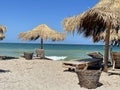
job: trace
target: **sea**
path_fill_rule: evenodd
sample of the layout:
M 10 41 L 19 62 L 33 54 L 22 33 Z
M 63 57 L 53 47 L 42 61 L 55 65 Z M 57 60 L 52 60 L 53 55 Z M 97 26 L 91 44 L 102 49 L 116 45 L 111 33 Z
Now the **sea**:
M 97 51 L 103 54 L 104 54 L 104 45 L 87 45 L 79 44 L 81 45 L 75 44 L 44 44 L 45 56 L 48 58 L 55 60 L 63 60 L 67 61 L 77 59 L 90 58 L 87 54 L 88 52 L 92 52 Z M 0 56 L 6 56 L 21 57 L 19 56 L 23 55 L 24 52 L 33 52 L 35 56 L 35 50 L 38 48 L 40 48 L 40 44 L 38 43 L 0 43 Z M 120 47 L 114 46 L 112 49 L 112 51 L 115 51 L 120 52 Z

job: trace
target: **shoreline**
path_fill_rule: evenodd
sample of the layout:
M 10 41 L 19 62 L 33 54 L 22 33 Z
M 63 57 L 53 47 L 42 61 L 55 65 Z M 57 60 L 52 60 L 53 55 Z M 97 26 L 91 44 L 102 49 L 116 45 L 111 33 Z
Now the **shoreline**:
M 103 54 L 104 54 L 104 47 L 99 45 L 100 46 L 96 45 L 92 45 L 88 47 L 89 46 L 83 45 L 57 45 L 51 44 L 49 45 L 44 45 L 45 55 L 49 57 L 54 58 L 56 60 L 66 60 L 66 61 L 74 59 L 79 59 L 77 58 L 81 59 L 88 58 L 90 57 L 85 53 L 91 52 L 93 52 L 97 51 Z M 21 43 L 14 44 L 10 43 L 10 44 L 1 43 L 0 46 L 1 50 L 0 48 L 0 55 L 5 56 L 11 56 L 18 57 L 22 55 L 23 55 L 24 52 L 30 52 L 34 53 L 35 56 L 35 53 L 36 55 L 35 50 L 41 46 L 38 44 L 19 44 Z M 115 47 L 114 49 L 113 47 L 113 51 L 120 51 L 120 48 Z
M 62 67 L 62 62 L 64 61 L 57 61 L 41 59 L 41 60 L 36 59 L 32 60 L 25 60 L 25 59 L 20 57 L 19 59 L 4 60 L 0 60 L 0 70 L 2 70 L 5 72 L 0 72 L 0 86 L 1 90 L 81 90 L 88 90 L 84 88 L 79 86 L 78 82 L 78 78 L 76 73 L 74 72 L 65 71 L 65 68 Z M 111 90 L 119 90 L 120 86 L 120 75 L 113 75 L 107 76 L 109 75 L 103 72 L 102 73 L 100 79 L 100 83 L 103 84 L 103 85 L 95 89 L 96 90 L 102 90 L 106 89 Z
M 104 46 L 104 44 L 94 44 L 96 43 L 92 44 L 81 44 L 75 43 L 77 44 L 72 43 L 74 44 L 68 43 L 64 44 L 66 43 L 43 43 L 47 45 L 53 44 L 51 45 L 99 45 L 97 46 L 101 45 Z M 0 44 L 38 44 L 39 45 L 41 43 L 31 42 L 1 42 Z

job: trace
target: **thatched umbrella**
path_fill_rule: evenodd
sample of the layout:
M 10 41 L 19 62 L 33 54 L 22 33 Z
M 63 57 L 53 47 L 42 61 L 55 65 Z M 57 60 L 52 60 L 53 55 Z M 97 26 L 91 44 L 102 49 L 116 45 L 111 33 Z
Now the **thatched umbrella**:
M 74 32 L 77 28 L 78 30 L 78 28 L 81 23 L 82 19 L 81 19 L 84 14 L 84 13 L 81 14 L 76 16 L 65 18 L 63 22 L 64 28 L 65 31 L 68 32 Z
M 6 37 L 4 35 L 0 33 L 0 40 L 2 40 Z
M 112 51 L 112 47 L 116 45 L 119 46 L 120 44 L 120 30 L 118 31 L 114 30 L 110 30 L 110 36 L 109 40 L 111 44 L 111 48 L 110 51 Z M 97 42 L 101 40 L 105 41 L 106 33 L 107 32 L 101 32 L 101 34 L 95 37 L 92 37 L 93 41 L 93 42 Z
M 98 35 L 102 32 L 106 30 L 105 46 L 104 65 L 104 71 L 107 71 L 107 66 L 108 56 L 109 42 L 110 30 L 114 29 L 117 30 L 120 28 L 120 0 L 101 0 L 91 9 L 90 9 L 83 13 L 82 17 L 80 19 L 79 18 L 77 22 L 81 22 L 80 23 L 76 23 L 75 26 L 79 33 L 84 33 L 85 37 L 92 36 L 94 37 Z M 66 27 L 67 27 L 71 26 L 69 24 L 65 27 L 65 30 L 68 31 Z M 63 21 L 64 23 L 65 25 L 65 21 Z
M 112 44 L 113 41 L 119 41 L 120 39 L 120 30 L 116 31 L 114 28 L 114 30 L 110 30 L 110 36 L 109 40 Z M 100 34 L 94 37 L 92 37 L 93 41 L 93 42 L 97 42 L 102 40 L 105 41 L 106 33 L 107 32 L 101 32 Z
M 6 27 L 2 25 L 0 25 L 0 40 L 2 40 L 6 37 L 2 34 L 6 31 Z
M 54 30 L 53 30 L 46 25 L 44 24 L 42 24 L 38 26 L 34 28 L 34 29 L 27 32 L 20 33 L 18 37 L 23 39 L 24 41 L 29 40 L 35 40 L 39 38 L 41 38 L 41 49 L 43 49 L 43 40 L 51 39 L 53 41 L 64 40 L 65 38 L 65 34 L 60 33 Z
M 4 33 L 6 31 L 6 27 L 2 25 L 0 25 L 0 33 Z

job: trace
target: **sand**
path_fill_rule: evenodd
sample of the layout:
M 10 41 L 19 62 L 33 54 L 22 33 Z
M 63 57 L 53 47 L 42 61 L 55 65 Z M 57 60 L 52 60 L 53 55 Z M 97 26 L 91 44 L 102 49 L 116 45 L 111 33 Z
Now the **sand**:
M 78 78 L 76 73 L 74 72 L 65 71 L 65 68 L 62 67 L 62 62 L 64 61 L 57 61 L 45 60 L 41 59 L 41 60 L 36 59 L 32 60 L 26 60 L 23 58 L 18 58 L 20 59 L 4 60 L 0 60 L 0 90 L 87 90 L 86 88 L 80 87 L 80 85 L 78 83 Z M 95 90 L 119 90 L 120 88 L 120 75 L 112 75 L 108 76 L 108 74 L 104 72 L 102 72 L 100 79 L 100 83 L 104 84 L 102 85 L 101 86 L 96 88 Z

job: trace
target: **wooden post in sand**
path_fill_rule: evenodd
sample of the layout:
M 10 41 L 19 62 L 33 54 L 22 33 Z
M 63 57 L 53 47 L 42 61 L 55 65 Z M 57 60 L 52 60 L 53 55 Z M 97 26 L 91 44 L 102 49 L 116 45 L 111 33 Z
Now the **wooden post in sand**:
M 41 43 L 40 48 L 43 49 L 43 39 L 41 37 Z
M 107 29 L 106 30 L 105 42 L 105 46 L 104 57 L 104 71 L 107 72 L 108 70 L 108 66 L 107 68 L 108 63 L 109 53 L 109 44 L 110 32 L 111 24 L 108 19 L 108 22 L 106 24 Z

